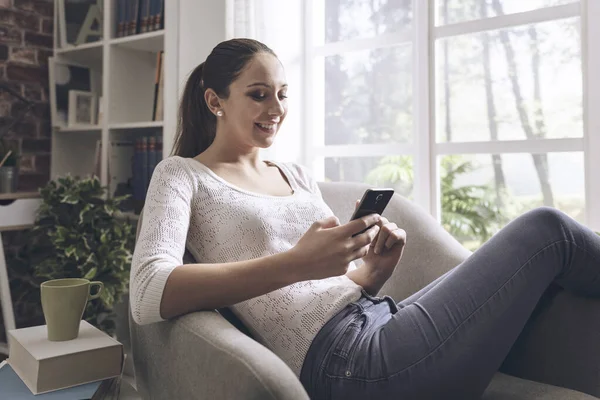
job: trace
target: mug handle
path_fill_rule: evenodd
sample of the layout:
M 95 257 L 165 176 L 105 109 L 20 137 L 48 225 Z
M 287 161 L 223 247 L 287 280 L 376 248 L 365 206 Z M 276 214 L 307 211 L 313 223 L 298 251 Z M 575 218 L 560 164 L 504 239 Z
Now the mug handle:
M 101 296 L 100 295 L 104 287 L 103 282 L 99 281 L 93 281 L 91 282 L 90 283 L 90 289 L 89 300 L 92 300 L 97 298 Z M 92 288 L 92 286 L 98 286 L 98 288 L 97 292 L 93 295 L 91 294 Z

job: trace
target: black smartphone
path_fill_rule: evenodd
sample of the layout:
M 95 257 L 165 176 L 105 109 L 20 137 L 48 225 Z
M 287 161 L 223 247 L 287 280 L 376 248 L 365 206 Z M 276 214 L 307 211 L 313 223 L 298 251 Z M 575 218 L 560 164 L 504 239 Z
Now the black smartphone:
M 394 190 L 390 188 L 375 188 L 371 189 L 367 189 L 364 194 L 358 206 L 350 219 L 351 221 L 364 216 L 375 213 L 381 215 L 394 194 Z M 353 235 L 353 237 L 362 233 L 369 229 L 369 227 Z

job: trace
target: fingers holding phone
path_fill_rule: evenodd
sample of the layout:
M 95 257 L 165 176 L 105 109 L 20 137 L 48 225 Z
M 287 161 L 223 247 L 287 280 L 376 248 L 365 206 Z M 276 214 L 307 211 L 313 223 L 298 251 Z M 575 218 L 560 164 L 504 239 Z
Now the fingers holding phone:
M 394 194 L 394 190 L 389 188 L 382 188 L 378 189 L 374 188 L 375 189 L 367 189 L 360 200 L 358 201 L 353 214 L 349 221 L 352 221 L 371 214 L 376 214 L 381 215 Z M 353 237 L 366 231 L 368 228 L 353 233 Z

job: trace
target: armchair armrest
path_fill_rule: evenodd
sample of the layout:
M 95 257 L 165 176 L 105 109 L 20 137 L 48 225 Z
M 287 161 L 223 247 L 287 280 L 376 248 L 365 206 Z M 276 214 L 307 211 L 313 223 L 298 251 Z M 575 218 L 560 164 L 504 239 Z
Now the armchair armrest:
M 271 399 L 308 400 L 308 396 L 299 380 L 289 367 L 278 357 L 265 347 L 242 333 L 215 311 L 203 311 L 185 315 L 173 320 L 141 326 L 131 322 L 132 346 L 138 392 L 146 399 L 192 399 Z
M 583 298 L 553 285 L 541 300 L 538 309 L 526 326 L 504 362 L 501 371 L 518 377 L 573 389 L 595 396 L 600 398 L 600 299 Z

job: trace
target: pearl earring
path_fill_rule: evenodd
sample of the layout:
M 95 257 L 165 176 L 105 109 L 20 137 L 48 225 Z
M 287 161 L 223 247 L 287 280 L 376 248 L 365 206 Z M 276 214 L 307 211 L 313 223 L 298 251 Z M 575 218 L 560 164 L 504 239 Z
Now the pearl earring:
M 222 110 L 218 110 L 216 113 L 216 115 L 220 117 L 223 116 L 223 112 Z

